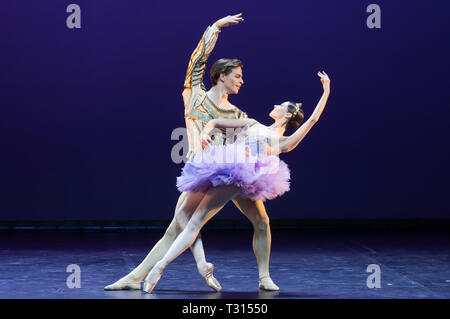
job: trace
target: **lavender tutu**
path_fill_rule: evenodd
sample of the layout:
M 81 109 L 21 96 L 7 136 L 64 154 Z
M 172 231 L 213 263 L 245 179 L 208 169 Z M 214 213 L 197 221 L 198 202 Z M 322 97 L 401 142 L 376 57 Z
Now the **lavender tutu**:
M 177 187 L 180 192 L 200 191 L 204 191 L 211 187 L 226 185 L 234 185 L 240 187 L 242 196 L 255 200 L 261 200 L 272 199 L 283 194 L 289 190 L 290 171 L 286 163 L 280 160 L 278 156 L 266 155 L 252 155 L 248 147 L 243 144 L 233 143 L 235 144 L 212 146 L 201 153 L 192 157 L 183 168 L 181 176 L 177 177 Z

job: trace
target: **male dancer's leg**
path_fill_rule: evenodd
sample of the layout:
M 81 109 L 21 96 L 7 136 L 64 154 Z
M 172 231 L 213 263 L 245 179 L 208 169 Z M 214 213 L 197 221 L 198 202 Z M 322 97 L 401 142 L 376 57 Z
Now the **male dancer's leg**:
M 114 283 L 105 287 L 104 290 L 139 290 L 141 282 L 147 275 L 156 263 L 163 257 L 177 237 L 183 230 L 182 224 L 174 218 L 166 230 L 164 235 L 151 250 L 145 258 L 135 269 L 125 276 Z M 206 263 L 202 241 L 200 235 L 197 240 L 193 244 L 191 248 L 197 263 L 197 266 L 200 272 L 202 272 Z M 188 193 L 182 193 L 177 202 L 176 211 L 182 206 Z M 199 202 L 202 198 L 198 198 Z
M 279 290 L 279 286 L 275 285 L 270 277 L 269 268 L 269 263 L 271 247 L 271 235 L 269 222 L 269 218 L 265 209 L 263 202 L 259 200 L 255 201 L 249 199 L 241 196 L 236 196 L 233 200 L 233 202 L 237 207 L 251 222 L 254 228 L 253 245 L 254 254 L 256 256 L 259 274 L 259 288 L 266 290 Z

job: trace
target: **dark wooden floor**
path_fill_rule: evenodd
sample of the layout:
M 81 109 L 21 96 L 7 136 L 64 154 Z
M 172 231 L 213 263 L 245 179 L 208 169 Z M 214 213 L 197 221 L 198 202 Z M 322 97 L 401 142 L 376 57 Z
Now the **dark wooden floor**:
M 19 231 L 0 231 L 0 298 L 5 299 L 23 298 L 27 299 L 46 298 L 66 299 L 153 298 L 171 299 L 252 298 L 312 298 L 316 299 L 343 298 L 357 299 L 362 298 L 429 298 L 450 299 L 450 234 L 444 231 L 390 231 L 326 230 L 275 230 L 272 234 L 271 274 L 275 283 L 280 286 L 280 292 L 266 292 L 258 290 L 258 278 L 255 258 L 252 249 L 252 230 L 206 230 L 202 232 L 207 258 L 216 265 L 215 275 L 224 288 L 220 293 L 216 293 L 206 286 L 197 272 L 191 252 L 187 251 L 169 265 L 152 294 L 139 291 L 104 291 L 102 287 L 117 280 L 138 265 L 162 234 L 164 230 L 157 230 L 141 232 Z M 68 288 L 66 281 L 70 273 L 65 271 L 69 264 L 80 265 L 81 288 Z M 381 288 L 368 288 L 366 281 L 370 273 L 366 271 L 369 264 L 374 264 L 380 267 Z

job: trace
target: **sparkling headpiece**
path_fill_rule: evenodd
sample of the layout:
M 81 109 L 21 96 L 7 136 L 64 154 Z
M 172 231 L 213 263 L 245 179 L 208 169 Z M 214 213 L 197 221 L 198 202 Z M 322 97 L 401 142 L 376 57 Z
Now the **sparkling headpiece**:
M 295 103 L 295 110 L 292 114 L 292 118 L 295 118 L 300 111 L 301 109 L 302 103 Z

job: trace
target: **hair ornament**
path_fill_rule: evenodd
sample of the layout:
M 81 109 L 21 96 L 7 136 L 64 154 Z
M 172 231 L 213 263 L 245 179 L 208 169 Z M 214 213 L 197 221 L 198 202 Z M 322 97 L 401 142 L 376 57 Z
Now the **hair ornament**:
M 292 117 L 290 118 L 294 119 L 297 115 L 300 110 L 300 109 L 302 105 L 302 103 L 295 103 L 295 110 L 292 114 Z

